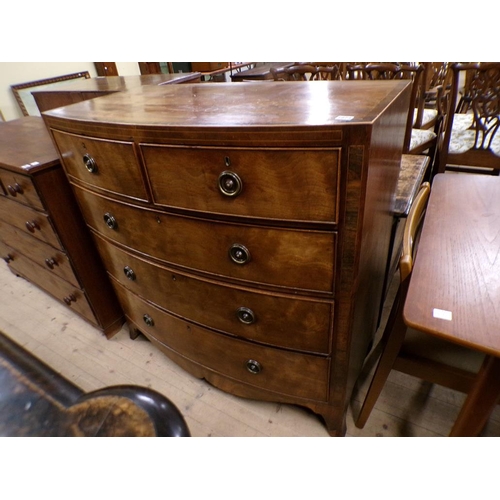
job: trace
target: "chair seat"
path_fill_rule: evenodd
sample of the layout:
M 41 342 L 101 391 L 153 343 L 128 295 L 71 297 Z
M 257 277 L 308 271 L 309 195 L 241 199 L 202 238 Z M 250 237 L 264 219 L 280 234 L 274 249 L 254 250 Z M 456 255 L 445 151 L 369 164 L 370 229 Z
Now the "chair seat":
M 436 121 L 437 117 L 438 114 L 437 109 L 430 109 L 424 108 L 423 112 L 421 128 L 426 128 L 431 124 Z M 415 125 L 418 113 L 418 108 L 415 108 L 414 116 L 413 121 L 413 126 Z
M 459 369 L 476 373 L 478 372 L 484 359 L 484 354 L 454 343 L 448 342 L 432 335 L 409 328 L 406 332 L 405 338 L 400 352 L 407 355 L 416 356 L 440 363 Z
M 472 125 L 473 121 L 473 113 L 455 113 L 453 117 L 453 121 L 452 130 L 461 131 L 468 129 Z
M 436 134 L 432 130 L 424 129 L 412 129 L 411 136 L 410 145 L 410 149 L 409 147 L 410 152 L 415 150 L 425 144 L 432 142 L 436 138 Z
M 476 141 L 476 131 L 471 129 L 463 130 L 453 128 L 452 130 L 449 147 L 448 154 L 462 154 L 474 148 Z M 489 149 L 493 154 L 500 157 L 500 135 L 498 134 L 494 136 Z M 479 143 L 482 138 L 482 132 L 480 133 Z

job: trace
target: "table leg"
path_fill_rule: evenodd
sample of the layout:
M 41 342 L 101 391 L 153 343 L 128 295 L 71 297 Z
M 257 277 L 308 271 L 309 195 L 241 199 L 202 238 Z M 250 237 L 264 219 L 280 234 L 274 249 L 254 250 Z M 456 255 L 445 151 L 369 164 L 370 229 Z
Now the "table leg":
M 486 356 L 478 374 L 450 433 L 452 437 L 478 436 L 487 422 L 500 397 L 500 358 L 493 356 Z

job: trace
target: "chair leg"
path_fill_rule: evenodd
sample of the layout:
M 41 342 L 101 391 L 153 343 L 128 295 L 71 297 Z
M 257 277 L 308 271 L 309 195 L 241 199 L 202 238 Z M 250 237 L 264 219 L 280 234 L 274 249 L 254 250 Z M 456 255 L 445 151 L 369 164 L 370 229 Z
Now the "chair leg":
M 469 393 L 450 433 L 450 437 L 474 437 L 479 435 L 488 420 L 500 397 L 500 358 L 493 356 L 487 356 L 485 359 Z
M 358 417 L 355 422 L 356 427 L 363 428 L 381 392 L 390 373 L 402 345 L 407 328 L 403 320 L 402 314 L 406 293 L 403 293 L 406 283 L 403 283 L 399 289 L 392 308 L 381 340 L 382 346 L 382 352 L 376 369 Z

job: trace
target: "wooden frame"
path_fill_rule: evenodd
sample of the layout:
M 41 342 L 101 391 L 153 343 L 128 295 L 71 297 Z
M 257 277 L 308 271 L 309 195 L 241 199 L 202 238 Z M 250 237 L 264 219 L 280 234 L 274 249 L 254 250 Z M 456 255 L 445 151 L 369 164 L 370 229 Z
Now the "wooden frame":
M 82 71 L 80 72 L 44 79 L 12 85 L 11 88 L 24 116 L 36 115 L 40 115 L 40 113 L 31 92 L 36 88 L 48 85 L 53 85 L 70 80 L 83 79 L 87 79 L 91 77 L 88 71 Z

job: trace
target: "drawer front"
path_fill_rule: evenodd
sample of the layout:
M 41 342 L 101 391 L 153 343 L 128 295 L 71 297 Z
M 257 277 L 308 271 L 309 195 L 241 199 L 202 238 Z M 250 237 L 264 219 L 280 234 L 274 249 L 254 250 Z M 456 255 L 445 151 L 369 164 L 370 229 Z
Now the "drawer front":
M 141 147 L 152 189 L 154 202 L 159 205 L 214 213 L 283 220 L 328 222 L 337 223 L 338 179 L 340 169 L 340 149 L 306 150 L 181 148 L 183 147 L 142 145 Z
M 157 212 L 117 202 L 77 188 L 75 192 L 80 202 L 85 219 L 90 226 L 107 237 L 143 253 L 176 265 L 238 280 L 281 287 L 297 288 L 332 293 L 335 255 L 335 233 L 329 232 L 274 229 L 207 221 Z M 112 230 L 105 220 L 112 223 Z
M 5 197 L 0 197 L 0 219 L 15 227 L 23 232 L 56 248 L 64 250 L 52 226 L 48 216 L 31 208 L 18 203 L 13 202 Z
M 16 249 L 22 254 L 28 257 L 41 266 L 46 268 L 54 274 L 78 287 L 79 282 L 74 273 L 68 257 L 65 253 L 50 246 L 34 238 L 25 232 L 0 220 L 0 239 L 4 241 L 9 246 Z
M 125 287 L 168 311 L 202 325 L 244 338 L 275 346 L 310 352 L 328 353 L 333 306 L 329 303 L 295 298 L 286 296 L 276 296 L 199 279 L 146 261 L 120 249 L 96 235 L 95 239 L 106 268 L 111 275 Z
M 303 398 L 325 401 L 327 397 L 329 359 L 312 355 L 295 353 L 270 347 L 265 347 L 210 331 L 170 315 L 147 303 L 116 283 L 117 293 L 126 315 L 145 335 L 154 339 L 194 362 L 245 383 L 271 391 Z M 251 361 L 257 362 L 253 364 L 257 373 L 249 371 Z
M 53 134 L 62 158 L 67 173 L 81 181 L 111 192 L 142 200 L 148 199 L 140 168 L 134 152 L 133 143 L 92 139 L 87 137 L 69 134 L 53 130 Z
M 67 305 L 74 311 L 93 323 L 97 323 L 91 308 L 83 291 L 58 277 L 21 254 L 15 251 L 12 260 L 8 263 L 12 271 L 24 277 L 50 294 L 54 297 Z
M 44 210 L 44 207 L 39 197 L 31 178 L 23 175 L 6 170 L 0 169 L 0 182 L 3 186 L 4 190 L 0 190 L 0 194 L 5 194 L 6 197 L 12 198 L 19 202 L 39 210 Z

